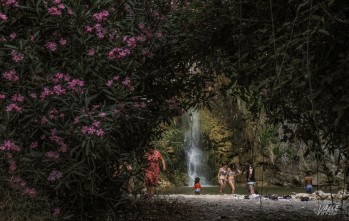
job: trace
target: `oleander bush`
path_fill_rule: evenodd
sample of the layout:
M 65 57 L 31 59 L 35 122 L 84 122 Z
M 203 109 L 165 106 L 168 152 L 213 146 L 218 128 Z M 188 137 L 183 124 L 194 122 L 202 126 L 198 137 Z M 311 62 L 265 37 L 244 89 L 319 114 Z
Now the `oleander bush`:
M 203 71 L 197 72 L 192 70 L 194 61 L 188 56 L 181 55 L 178 49 L 180 33 L 171 34 L 177 11 L 184 7 L 189 7 L 189 2 L 166 3 L 159 1 L 126 0 L 122 1 L 104 0 L 71 1 L 65 0 L 0 0 L 0 150 L 1 190 L 12 203 L 6 205 L 7 211 L 16 211 L 16 220 L 38 220 L 38 216 L 45 220 L 104 220 L 111 217 L 115 219 L 117 212 L 130 202 L 124 196 L 123 180 L 129 179 L 130 174 L 118 172 L 116 177 L 113 165 L 117 162 L 136 161 L 150 142 L 158 137 L 161 131 L 158 126 L 176 116 L 195 104 L 204 101 L 210 95 L 201 93 L 213 76 L 212 72 Z M 137 180 L 141 180 L 141 173 L 136 173 Z M 141 165 L 136 164 L 135 169 L 140 171 Z

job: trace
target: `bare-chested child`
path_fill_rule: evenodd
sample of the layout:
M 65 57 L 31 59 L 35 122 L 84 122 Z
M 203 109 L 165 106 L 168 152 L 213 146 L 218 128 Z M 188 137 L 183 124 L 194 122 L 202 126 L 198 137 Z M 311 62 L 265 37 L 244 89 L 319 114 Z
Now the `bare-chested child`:
M 308 193 L 312 193 L 313 191 L 312 181 L 312 177 L 310 171 L 307 171 L 306 175 L 304 179 L 304 183 L 305 191 Z

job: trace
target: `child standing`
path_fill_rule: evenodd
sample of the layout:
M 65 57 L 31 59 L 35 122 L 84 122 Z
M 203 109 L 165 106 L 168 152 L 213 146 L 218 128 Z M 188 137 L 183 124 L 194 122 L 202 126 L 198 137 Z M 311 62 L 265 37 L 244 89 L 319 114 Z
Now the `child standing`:
M 198 177 L 196 177 L 194 181 L 194 185 L 193 190 L 194 188 L 195 195 L 200 195 L 202 188 L 200 182 L 200 178 Z
M 306 192 L 307 193 L 311 193 L 313 192 L 312 179 L 311 172 L 309 171 L 308 170 L 304 179 L 304 184 Z

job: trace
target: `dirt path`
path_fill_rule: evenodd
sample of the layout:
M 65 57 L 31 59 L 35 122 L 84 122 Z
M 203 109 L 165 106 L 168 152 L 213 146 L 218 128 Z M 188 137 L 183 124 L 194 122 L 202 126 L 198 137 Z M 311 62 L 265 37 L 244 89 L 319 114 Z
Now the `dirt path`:
M 266 198 L 262 198 L 244 199 L 243 195 L 186 195 L 174 194 L 176 195 L 158 196 L 150 200 L 149 204 L 147 216 L 143 216 L 142 220 L 150 220 L 154 221 L 159 220 L 177 220 L 182 221 L 187 220 L 191 221 L 202 220 L 236 220 L 251 221 L 274 220 L 290 220 L 294 221 L 311 220 L 334 220 L 338 221 L 345 220 L 349 220 L 345 213 L 347 213 L 347 202 L 343 203 L 343 210 L 340 209 L 341 204 L 339 200 L 334 207 L 329 207 L 328 204 L 331 204 L 331 201 L 302 201 L 299 199 L 283 199 L 273 200 Z M 319 216 L 319 208 L 323 209 Z

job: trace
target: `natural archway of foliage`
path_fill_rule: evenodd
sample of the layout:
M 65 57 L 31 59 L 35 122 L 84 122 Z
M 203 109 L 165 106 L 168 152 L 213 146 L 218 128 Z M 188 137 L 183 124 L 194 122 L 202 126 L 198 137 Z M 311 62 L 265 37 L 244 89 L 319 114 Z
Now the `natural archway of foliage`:
M 7 193 L 12 194 L 21 202 L 30 202 L 23 216 L 35 217 L 38 206 L 45 206 L 40 213 L 52 217 L 88 220 L 104 219 L 103 214 L 114 216 L 121 203 L 120 181 L 125 177 L 113 178 L 110 166 L 116 162 L 140 157 L 147 144 L 159 136 L 158 126 L 197 104 L 204 104 L 213 95 L 207 88 L 218 73 L 225 73 L 232 81 L 220 91 L 230 88 L 234 96 L 240 96 L 248 101 L 249 108 L 256 113 L 264 106 L 271 122 L 294 123 L 301 125 L 300 129 L 291 134 L 296 135 L 318 151 L 323 143 L 327 149 L 341 148 L 341 154 L 348 155 L 348 114 L 349 102 L 347 84 L 348 54 L 348 28 L 348 4 L 346 0 L 333 1 L 291 0 L 287 2 L 259 0 L 254 1 L 196 0 L 190 1 L 92 0 L 82 1 L 0 0 L 0 114 L 1 188 Z
M 230 78 L 231 82 L 221 89 L 223 95 L 229 87 L 228 93 L 233 97 L 238 96 L 246 101 L 249 110 L 258 117 L 261 110 L 266 114 L 267 122 L 277 125 L 284 124 L 284 140 L 299 139 L 306 143 L 308 148 L 305 154 L 313 153 L 318 162 L 325 161 L 322 157 L 324 152 L 334 153 L 338 151 L 338 162 L 344 163 L 348 157 L 348 110 L 349 106 L 348 97 L 348 69 L 349 35 L 347 31 L 349 24 L 349 2 L 344 0 L 325 0 L 321 1 L 307 0 L 274 1 L 266 0 L 251 1 L 247 0 L 226 1 L 221 0 L 215 1 L 191 1 L 190 5 L 181 11 L 181 15 L 175 33 L 183 33 L 181 50 L 192 54 L 196 59 L 201 61 L 205 60 Z M 347 166 L 346 162 L 340 166 Z

